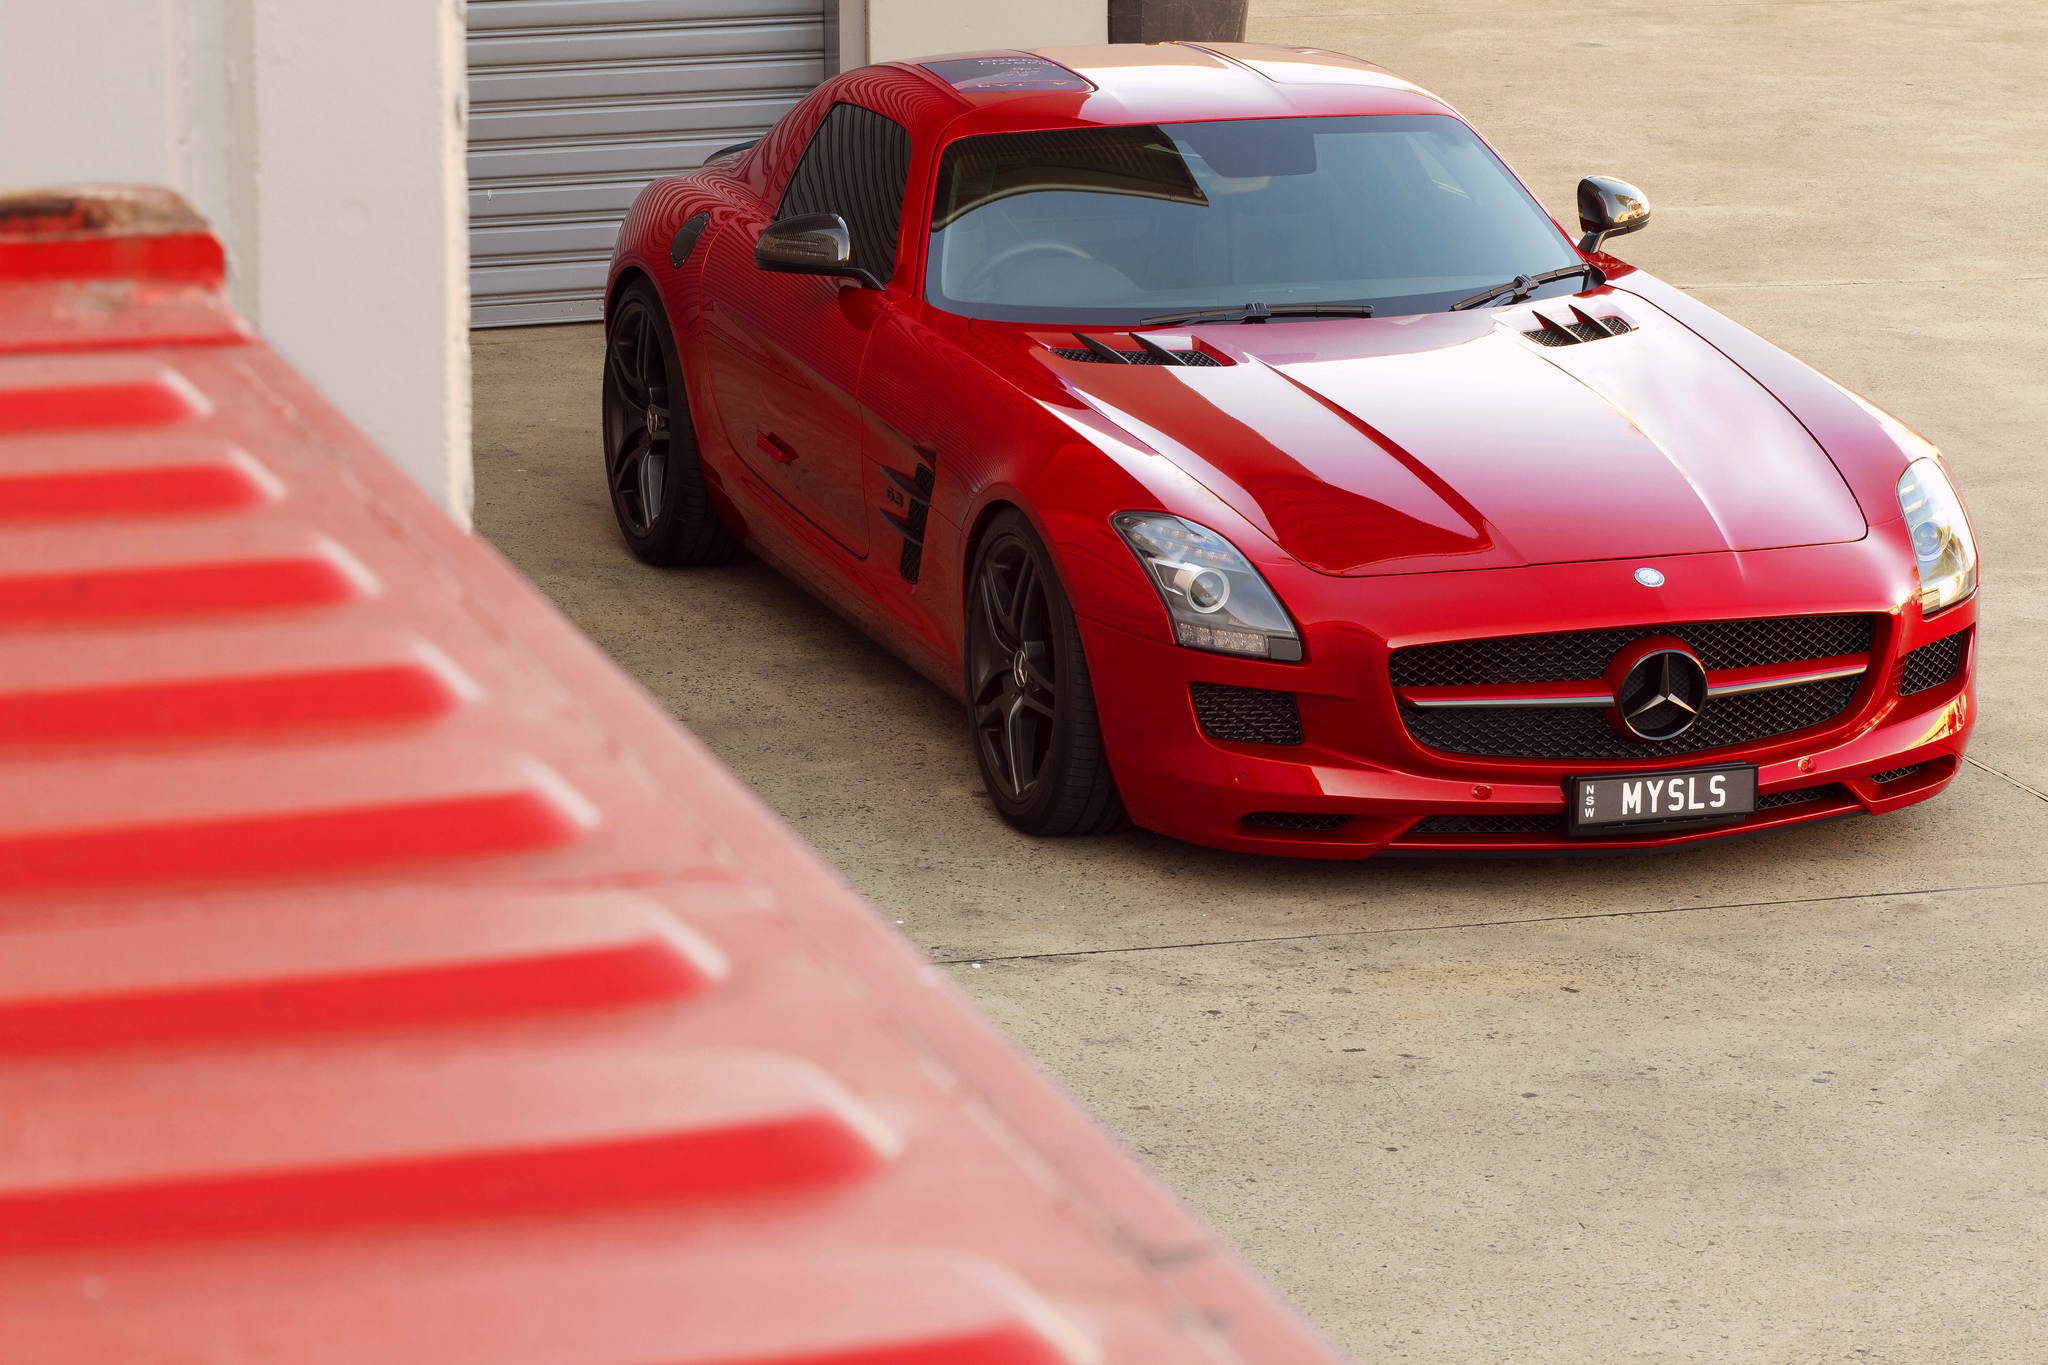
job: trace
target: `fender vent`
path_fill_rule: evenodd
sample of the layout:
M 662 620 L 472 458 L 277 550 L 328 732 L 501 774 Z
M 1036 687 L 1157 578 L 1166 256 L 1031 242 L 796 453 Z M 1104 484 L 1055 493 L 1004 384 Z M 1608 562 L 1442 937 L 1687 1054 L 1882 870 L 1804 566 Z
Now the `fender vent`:
M 1251 812 L 1242 822 L 1250 826 L 1284 830 L 1330 832 L 1343 828 L 1353 818 L 1349 815 L 1275 811 Z
M 936 450 L 920 445 L 912 447 L 920 460 L 915 475 L 908 475 L 888 466 L 881 466 L 881 471 L 892 487 L 903 498 L 904 511 L 900 514 L 883 507 L 879 514 L 902 539 L 898 573 L 907 584 L 916 585 L 921 571 L 922 545 L 927 528 L 930 500 L 935 481 Z
M 1304 743 L 1304 737 L 1296 699 L 1293 693 L 1200 682 L 1190 684 L 1195 708 L 1202 730 L 1212 738 L 1228 741 L 1292 746 Z
M 1533 314 L 1542 327 L 1522 332 L 1526 337 L 1544 346 L 1557 347 L 1581 344 L 1623 334 L 1636 329 L 1621 317 L 1595 318 L 1573 305 L 1570 309 L 1576 321 L 1568 325 L 1559 324 L 1539 312 Z

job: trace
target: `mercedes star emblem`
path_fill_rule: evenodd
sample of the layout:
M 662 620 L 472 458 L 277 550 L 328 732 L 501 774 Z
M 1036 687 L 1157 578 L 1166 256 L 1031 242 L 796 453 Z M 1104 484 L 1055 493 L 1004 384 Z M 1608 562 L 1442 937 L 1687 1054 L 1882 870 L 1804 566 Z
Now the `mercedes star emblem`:
M 1671 740 L 1686 732 L 1697 721 L 1707 699 L 1708 684 L 1704 668 L 1692 653 L 1678 649 L 1660 649 L 1646 655 L 1629 670 L 1616 690 L 1616 706 L 1623 725 L 1633 737 L 1649 743 Z
M 1635 569 L 1633 576 L 1636 582 L 1646 587 L 1654 588 L 1662 586 L 1666 581 L 1664 573 L 1653 567 L 1645 566 Z

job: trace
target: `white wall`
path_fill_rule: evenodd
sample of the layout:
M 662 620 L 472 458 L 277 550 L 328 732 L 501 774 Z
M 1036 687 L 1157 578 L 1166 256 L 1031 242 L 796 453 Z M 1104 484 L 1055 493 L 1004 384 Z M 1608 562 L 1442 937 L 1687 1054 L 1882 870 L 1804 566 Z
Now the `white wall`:
M 176 188 L 208 218 L 228 249 L 231 293 L 269 339 L 456 517 L 466 522 L 471 504 L 463 28 L 461 0 L 0 0 L 0 187 L 147 182 Z
M 1107 0 L 840 0 L 842 68 L 942 53 L 1004 48 L 1031 48 L 1103 43 L 1107 41 Z

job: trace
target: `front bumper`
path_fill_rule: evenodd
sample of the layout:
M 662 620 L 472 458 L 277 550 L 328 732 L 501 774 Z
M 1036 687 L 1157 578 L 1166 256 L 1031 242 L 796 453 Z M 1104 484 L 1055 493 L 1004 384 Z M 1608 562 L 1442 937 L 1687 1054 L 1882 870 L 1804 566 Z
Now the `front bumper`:
M 1936 795 L 1955 776 L 1974 720 L 1974 600 L 1921 620 L 1902 530 L 1894 524 L 1853 544 L 1648 561 L 1667 575 L 1662 589 L 1643 589 L 1629 577 L 1639 562 L 1607 562 L 1453 574 L 1341 579 L 1301 571 L 1274 584 L 1302 624 L 1307 657 L 1298 665 L 1208 655 L 1156 638 L 1084 618 L 1082 625 L 1111 764 L 1133 821 L 1159 833 L 1216 848 L 1351 860 L 1385 852 L 1550 854 L 1652 849 L 1704 842 L 1855 813 L 1884 813 Z M 1833 720 L 1798 732 L 1657 761 L 1488 759 L 1425 748 L 1409 735 L 1387 674 L 1390 650 L 1439 641 L 1681 622 L 1867 611 L 1880 618 L 1868 669 L 1850 705 Z M 1564 833 L 1565 779 L 1577 774 L 1728 763 L 1758 763 L 1760 811 L 1722 826 L 1573 838 Z M 1305 742 L 1288 746 L 1220 741 L 1202 732 L 1189 690 L 1197 681 L 1295 694 Z M 1902 660 L 1915 647 L 1971 630 L 1960 667 L 1948 682 L 1908 697 L 1898 695 Z M 1245 822 L 1273 812 L 1350 818 L 1335 830 L 1284 829 Z M 1476 817 L 1453 832 L 1415 828 L 1430 816 Z

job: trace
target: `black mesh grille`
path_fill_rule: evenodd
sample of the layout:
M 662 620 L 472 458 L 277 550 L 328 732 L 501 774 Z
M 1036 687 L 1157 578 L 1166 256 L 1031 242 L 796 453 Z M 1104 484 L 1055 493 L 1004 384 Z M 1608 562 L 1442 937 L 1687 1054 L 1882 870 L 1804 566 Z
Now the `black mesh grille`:
M 1352 817 L 1348 815 L 1271 811 L 1263 811 L 1249 814 L 1243 819 L 1246 825 L 1287 830 L 1328 832 L 1340 829 L 1349 823 Z
M 1899 780 L 1918 772 L 1926 765 L 1914 764 L 1877 773 L 1871 775 L 1869 780 L 1875 783 L 1883 784 Z
M 1193 367 L 1221 367 L 1222 363 L 1213 356 L 1198 350 L 1174 350 L 1169 353 L 1183 365 Z M 1071 361 L 1109 364 L 1113 362 L 1089 349 L 1074 347 L 1052 347 L 1053 353 Z M 1118 349 L 1117 353 L 1123 356 L 1128 363 L 1136 365 L 1165 365 L 1166 361 L 1153 353 Z
M 1554 347 L 1593 341 L 1635 330 L 1630 324 L 1617 316 L 1599 320 L 1607 325 L 1604 330 L 1580 321 L 1562 327 L 1570 336 L 1563 335 L 1557 329 L 1547 328 L 1525 331 L 1524 335 L 1542 345 Z
M 1576 681 L 1600 678 L 1616 653 L 1634 641 L 1652 635 L 1674 636 L 1693 648 L 1710 671 L 1869 652 L 1876 619 L 1868 615 L 1838 615 L 1639 626 L 1615 629 L 1450 642 L 1398 650 L 1390 658 L 1391 679 L 1397 687 Z
M 1408 831 L 1409 835 L 1436 834 L 1468 834 L 1563 833 L 1563 818 L 1562 814 L 1522 814 L 1518 815 L 1437 815 L 1424 818 Z
M 1756 798 L 1756 809 L 1760 811 L 1828 799 L 1841 799 L 1845 794 L 1843 788 L 1836 784 L 1825 784 L 1812 787 L 1760 795 Z
M 1674 739 L 1651 744 L 1621 737 L 1608 725 L 1603 711 L 1593 709 L 1489 708 L 1402 709 L 1403 719 L 1416 742 L 1435 749 L 1475 755 L 1548 759 L 1651 759 L 1746 743 L 1796 731 L 1832 721 L 1850 704 L 1860 679 L 1851 677 L 1711 699 L 1692 728 Z
M 1965 630 L 1915 649 L 1906 655 L 1900 683 L 1900 696 L 1908 696 L 1938 687 L 1952 680 L 1960 669 L 1969 632 Z
M 1219 740 L 1278 745 L 1299 745 L 1305 742 L 1296 700 L 1292 693 L 1197 682 L 1190 684 L 1197 716 L 1204 732 Z

